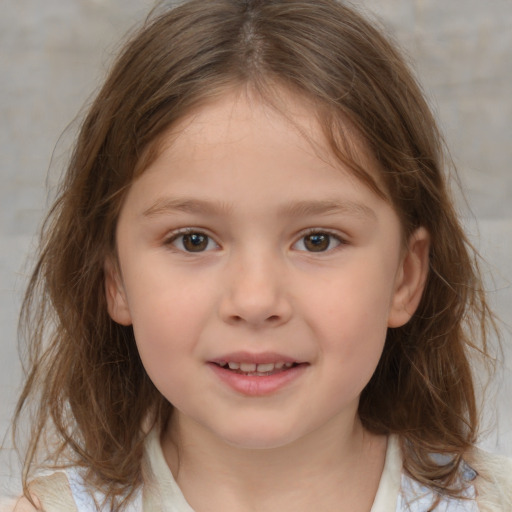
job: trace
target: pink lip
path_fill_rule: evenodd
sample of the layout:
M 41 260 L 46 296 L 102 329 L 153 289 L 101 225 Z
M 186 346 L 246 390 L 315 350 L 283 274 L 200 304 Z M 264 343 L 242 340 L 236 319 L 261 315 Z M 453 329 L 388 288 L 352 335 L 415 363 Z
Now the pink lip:
M 229 362 L 240 362 L 258 364 L 273 363 L 277 363 L 281 362 L 286 363 L 300 363 L 296 359 L 280 354 L 272 352 L 254 353 L 240 351 L 240 352 L 229 353 L 211 360 L 211 363 L 221 364 Z
M 221 366 L 217 363 L 209 361 L 208 365 L 219 379 L 230 388 L 239 393 L 250 397 L 267 396 L 277 392 L 285 387 L 300 377 L 305 371 L 309 365 L 306 363 L 299 364 L 290 368 L 280 370 L 273 374 L 261 376 L 249 375 L 237 372 Z M 267 357 L 265 360 L 258 359 L 258 363 L 274 362 L 274 359 L 269 360 Z M 241 361 L 237 358 L 231 359 L 231 354 L 229 361 Z M 276 363 L 284 360 L 282 359 L 275 359 Z M 245 362 L 253 362 L 246 359 L 240 359 Z

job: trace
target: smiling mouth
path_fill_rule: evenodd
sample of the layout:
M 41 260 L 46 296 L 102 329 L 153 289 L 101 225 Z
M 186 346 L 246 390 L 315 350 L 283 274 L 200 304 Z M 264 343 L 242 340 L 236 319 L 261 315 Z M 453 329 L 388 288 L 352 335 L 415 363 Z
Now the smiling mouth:
M 298 367 L 300 363 L 285 362 L 267 363 L 258 363 L 260 364 L 253 363 L 227 362 L 222 361 L 215 364 L 226 370 L 230 371 L 233 373 L 249 376 L 268 376 L 284 372 L 294 367 Z

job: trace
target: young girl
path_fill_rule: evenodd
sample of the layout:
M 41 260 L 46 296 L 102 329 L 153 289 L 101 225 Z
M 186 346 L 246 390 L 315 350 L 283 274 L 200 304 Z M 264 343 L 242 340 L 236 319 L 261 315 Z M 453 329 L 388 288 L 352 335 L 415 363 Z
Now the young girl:
M 107 510 L 196 512 L 339 511 L 512 511 L 512 464 L 476 450 L 478 416 L 470 357 L 488 359 L 487 336 L 492 323 L 472 250 L 459 225 L 443 175 L 442 141 L 422 94 L 398 53 L 374 27 L 346 5 L 334 0 L 192 0 L 154 16 L 126 46 L 85 119 L 61 191 L 44 228 L 40 256 L 25 299 L 22 321 L 29 331 L 31 370 L 18 406 L 17 423 L 32 403 L 32 433 L 25 460 L 24 493 L 14 510 L 76 511 Z

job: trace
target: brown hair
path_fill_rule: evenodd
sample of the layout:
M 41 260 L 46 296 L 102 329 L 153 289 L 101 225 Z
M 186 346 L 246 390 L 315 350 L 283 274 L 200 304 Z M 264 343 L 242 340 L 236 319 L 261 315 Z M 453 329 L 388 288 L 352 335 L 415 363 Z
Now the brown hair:
M 412 320 L 402 328 L 390 329 L 378 368 L 361 396 L 359 414 L 366 428 L 377 433 L 400 435 L 407 472 L 419 481 L 441 492 L 459 494 L 455 476 L 462 456 L 476 441 L 478 417 L 469 355 L 487 355 L 487 331 L 493 323 L 483 292 L 475 256 L 458 222 L 444 177 L 443 144 L 431 113 L 416 82 L 396 49 L 377 29 L 346 4 L 333 0 L 192 0 L 153 16 L 126 46 L 86 116 L 57 199 L 43 227 L 40 255 L 24 301 L 21 319 L 29 345 L 29 373 L 16 413 L 15 426 L 30 397 L 35 406 L 32 435 L 25 464 L 24 487 L 41 445 L 49 452 L 42 461 L 56 466 L 63 458 L 88 469 L 89 478 L 114 502 L 140 485 L 142 446 L 148 427 L 167 420 L 172 408 L 154 387 L 139 360 L 132 329 L 117 324 L 109 318 L 104 291 L 104 263 L 107 256 L 115 253 L 116 220 L 129 185 L 154 156 L 159 136 L 190 111 L 232 85 L 251 85 L 270 101 L 272 84 L 279 83 L 313 101 L 333 151 L 370 185 L 369 177 L 347 154 L 342 138 L 348 122 L 353 126 L 380 165 L 387 195 L 400 216 L 406 236 L 423 225 L 431 234 L 430 272 L 422 301 Z M 450 462 L 441 466 L 429 456 L 433 453 L 450 454 Z

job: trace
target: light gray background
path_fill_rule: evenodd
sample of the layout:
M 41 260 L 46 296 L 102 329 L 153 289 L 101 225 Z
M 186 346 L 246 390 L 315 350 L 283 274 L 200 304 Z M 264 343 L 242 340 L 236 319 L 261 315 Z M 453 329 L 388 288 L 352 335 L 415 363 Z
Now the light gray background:
M 34 237 L 47 205 L 47 184 L 51 187 L 64 164 L 74 127 L 65 129 L 98 86 L 124 32 L 142 18 L 152 4 L 150 0 L 0 0 L 0 322 L 1 328 L 0 349 L 0 436 L 5 432 L 20 384 L 21 372 L 17 353 L 16 326 L 20 297 L 28 274 L 26 260 L 35 245 Z M 493 303 L 498 314 L 510 327 L 512 320 L 512 0 L 362 0 L 359 5 L 373 15 L 377 15 L 393 34 L 413 61 L 417 72 L 445 133 L 464 184 L 463 188 L 474 215 L 464 214 L 472 240 L 481 250 L 487 262 L 486 273 Z M 482 442 L 487 449 L 512 455 L 512 414 L 510 397 L 512 393 L 512 336 L 509 328 L 504 333 L 506 365 L 499 381 L 497 398 L 488 400 L 485 415 L 486 423 L 492 427 Z M 8 464 L 5 450 L 0 459 L 0 493 L 17 468 Z M 50 180 L 45 181 L 50 167 Z

